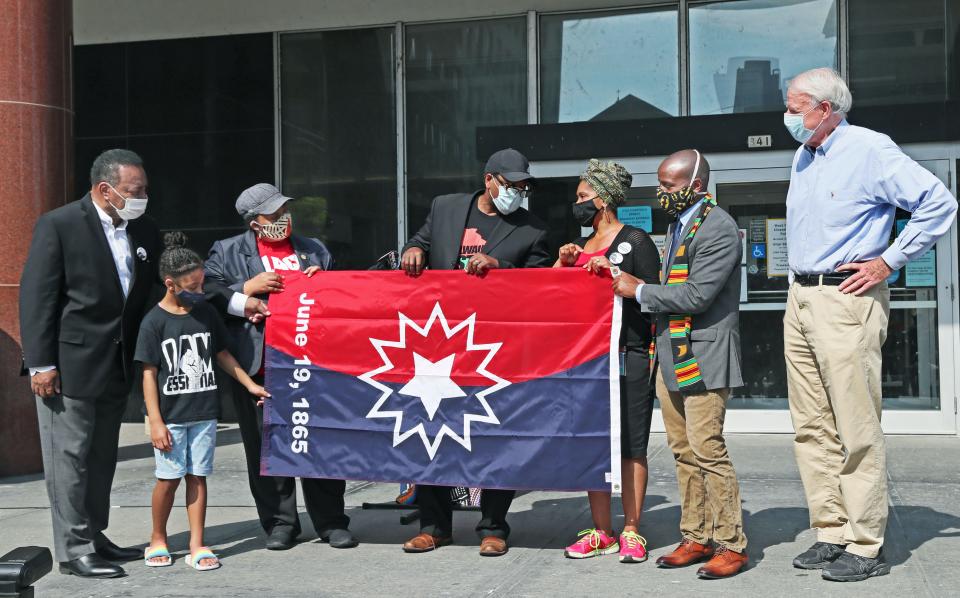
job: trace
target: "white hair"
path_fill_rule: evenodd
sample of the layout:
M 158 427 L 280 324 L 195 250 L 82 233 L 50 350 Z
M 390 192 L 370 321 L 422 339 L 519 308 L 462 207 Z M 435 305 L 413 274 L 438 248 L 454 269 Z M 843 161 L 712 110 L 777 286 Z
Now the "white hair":
M 817 103 L 824 101 L 829 101 L 833 111 L 845 116 L 852 106 L 852 96 L 846 83 L 834 69 L 824 67 L 812 69 L 799 74 L 790 81 L 788 90 L 808 95 Z

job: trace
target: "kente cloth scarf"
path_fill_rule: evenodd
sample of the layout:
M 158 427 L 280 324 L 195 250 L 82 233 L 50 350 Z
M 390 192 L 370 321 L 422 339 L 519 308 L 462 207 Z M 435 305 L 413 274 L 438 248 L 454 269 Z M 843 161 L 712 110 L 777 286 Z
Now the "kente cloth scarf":
M 691 394 L 706 392 L 706 387 L 703 381 L 700 366 L 693 352 L 690 339 L 692 318 L 691 314 L 670 314 L 669 319 L 669 332 L 675 373 L 680 393 Z M 690 271 L 688 257 L 689 247 L 702 223 L 716 205 L 716 201 L 711 195 L 707 194 L 691 225 L 690 229 L 675 252 L 675 257 L 667 277 L 666 286 L 673 286 L 683 284 L 688 280 Z

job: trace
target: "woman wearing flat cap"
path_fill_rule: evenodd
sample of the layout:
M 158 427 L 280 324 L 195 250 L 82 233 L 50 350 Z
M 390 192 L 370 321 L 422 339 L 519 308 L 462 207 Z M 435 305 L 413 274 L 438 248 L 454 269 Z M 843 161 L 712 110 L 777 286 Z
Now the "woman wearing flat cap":
M 611 515 L 611 492 L 588 491 L 594 528 L 580 532 L 580 539 L 566 548 L 565 556 L 577 559 L 619 553 L 621 562 L 632 563 L 646 561 L 646 540 L 637 532 L 647 484 L 647 451 L 654 397 L 650 374 L 649 348 L 652 334 L 650 316 L 641 312 L 638 302 L 626 300 L 623 304 L 622 329 L 620 342 L 622 495 L 624 525 L 619 537 L 614 533 Z M 561 247 L 555 267 L 580 267 L 594 274 L 605 275 L 614 266 L 651 284 L 659 284 L 660 255 L 647 232 L 619 222 L 616 209 L 624 202 L 633 177 L 620 164 L 592 159 L 581 176 L 572 210 L 575 219 L 583 227 L 593 227 L 593 232 Z

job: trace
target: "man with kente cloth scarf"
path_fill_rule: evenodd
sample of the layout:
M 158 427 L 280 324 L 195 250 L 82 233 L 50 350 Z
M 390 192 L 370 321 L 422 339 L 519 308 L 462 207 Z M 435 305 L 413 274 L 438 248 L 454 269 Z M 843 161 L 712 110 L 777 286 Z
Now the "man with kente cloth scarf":
M 681 501 L 681 544 L 671 553 L 657 560 L 658 567 L 682 567 L 707 560 L 696 574 L 707 579 L 735 576 L 748 563 L 738 482 L 723 438 L 723 426 L 730 389 L 743 386 L 740 359 L 739 314 L 741 247 L 737 224 L 706 191 L 709 178 L 708 161 L 696 150 L 683 150 L 668 157 L 658 168 L 658 199 L 663 210 L 677 218 L 668 228 L 660 285 L 648 285 L 624 272 L 614 278 L 614 292 L 624 297 L 637 299 L 644 311 L 654 312 L 656 324 L 655 350 L 659 366 L 655 384 L 670 447 L 675 457 Z

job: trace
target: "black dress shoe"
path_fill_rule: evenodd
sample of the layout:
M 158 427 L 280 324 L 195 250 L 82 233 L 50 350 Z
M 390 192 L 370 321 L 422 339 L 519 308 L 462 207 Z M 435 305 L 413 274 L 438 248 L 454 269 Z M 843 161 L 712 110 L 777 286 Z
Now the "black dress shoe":
M 141 559 L 144 553 L 141 549 L 133 548 L 123 548 L 116 545 L 108 539 L 105 544 L 96 548 L 96 553 L 105 559 L 112 561 L 126 562 Z
M 359 543 L 357 538 L 347 529 L 343 528 L 339 529 L 334 529 L 326 531 L 320 534 L 320 539 L 322 542 L 329 543 L 331 547 L 338 548 L 351 548 L 356 547 Z
M 266 548 L 269 550 L 287 550 L 292 548 L 296 543 L 296 539 L 300 531 L 288 526 L 277 526 L 272 529 L 266 541 Z
M 845 582 L 852 581 L 860 581 L 871 577 L 885 575 L 890 572 L 890 566 L 881 553 L 875 558 L 867 558 L 844 551 L 836 560 L 825 567 L 822 572 L 822 579 Z
M 793 561 L 793 566 L 802 569 L 822 569 L 837 559 L 840 555 L 844 553 L 845 546 L 843 545 L 817 541 L 809 549 L 797 556 Z
M 67 562 L 60 563 L 59 568 L 60 573 L 64 574 L 90 578 L 112 578 L 124 576 L 126 574 L 123 568 L 108 562 L 95 553 L 92 553 Z

